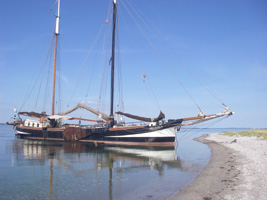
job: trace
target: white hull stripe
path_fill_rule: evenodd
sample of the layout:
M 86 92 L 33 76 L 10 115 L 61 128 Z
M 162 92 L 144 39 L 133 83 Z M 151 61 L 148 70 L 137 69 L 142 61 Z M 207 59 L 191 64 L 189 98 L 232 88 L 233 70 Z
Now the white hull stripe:
M 30 133 L 19 131 L 15 130 L 18 134 L 22 134 L 29 135 Z
M 175 137 L 177 129 L 177 127 L 171 127 L 171 128 L 160 130 L 155 131 L 146 133 L 136 134 L 127 135 L 119 136 L 105 136 L 108 137 L 115 137 L 119 138 L 128 137 Z

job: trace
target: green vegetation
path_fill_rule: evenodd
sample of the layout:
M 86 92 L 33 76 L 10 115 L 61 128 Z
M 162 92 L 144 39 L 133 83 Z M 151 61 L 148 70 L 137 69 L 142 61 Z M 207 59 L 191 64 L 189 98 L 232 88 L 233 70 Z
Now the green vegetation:
M 223 135 L 232 136 L 243 136 L 252 137 L 252 136 L 256 137 L 260 139 L 267 140 L 267 130 L 247 130 L 249 131 L 233 132 L 224 132 Z

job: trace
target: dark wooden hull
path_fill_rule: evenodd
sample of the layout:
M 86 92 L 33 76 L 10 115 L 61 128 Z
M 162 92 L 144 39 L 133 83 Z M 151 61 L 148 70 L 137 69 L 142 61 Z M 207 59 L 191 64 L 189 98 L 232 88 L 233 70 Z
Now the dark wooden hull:
M 17 133 L 18 136 L 23 139 L 27 139 L 44 140 L 57 140 L 64 141 L 64 129 L 56 128 L 48 128 L 46 129 L 34 127 L 16 126 L 15 125 L 14 129 Z
M 105 144 L 126 145 L 137 145 L 160 146 L 174 146 L 176 132 L 179 127 L 180 123 L 174 124 L 169 124 L 162 126 L 155 127 L 143 126 L 118 127 L 116 128 L 90 128 L 80 127 L 68 126 L 61 128 L 43 128 L 20 126 L 15 126 L 15 130 L 20 138 L 28 139 L 41 140 L 69 141 L 76 142 L 101 143 Z

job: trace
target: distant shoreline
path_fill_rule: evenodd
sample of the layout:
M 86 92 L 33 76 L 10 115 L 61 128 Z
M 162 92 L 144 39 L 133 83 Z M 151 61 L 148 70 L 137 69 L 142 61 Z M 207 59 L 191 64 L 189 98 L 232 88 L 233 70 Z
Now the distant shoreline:
M 212 154 L 210 162 L 194 181 L 184 188 L 176 195 L 169 199 L 194 200 L 210 200 L 233 199 L 256 199 L 261 200 L 266 199 L 267 193 L 267 189 L 265 185 L 267 181 L 267 174 L 265 173 L 267 162 L 267 140 L 260 140 L 255 137 L 231 137 L 218 134 L 209 134 L 196 139 L 199 141 L 208 145 L 211 149 Z

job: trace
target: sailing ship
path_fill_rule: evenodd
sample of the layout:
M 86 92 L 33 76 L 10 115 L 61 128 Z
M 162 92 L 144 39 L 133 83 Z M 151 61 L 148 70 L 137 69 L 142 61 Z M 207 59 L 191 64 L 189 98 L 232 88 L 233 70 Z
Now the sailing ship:
M 225 110 L 216 114 L 205 115 L 201 108 L 198 115 L 194 117 L 174 119 L 166 120 L 164 112 L 160 112 L 159 116 L 155 118 L 151 118 L 143 117 L 126 113 L 120 111 L 114 112 L 114 83 L 115 55 L 118 53 L 115 47 L 116 38 L 117 16 L 117 0 L 112 0 L 112 8 L 113 12 L 112 16 L 112 41 L 110 65 L 111 65 L 110 80 L 110 114 L 106 114 L 80 103 L 72 109 L 68 110 L 68 111 L 55 114 L 55 92 L 57 48 L 57 38 L 59 34 L 59 18 L 60 0 L 58 0 L 58 11 L 56 16 L 55 35 L 54 65 L 52 103 L 52 111 L 50 116 L 45 113 L 27 112 L 19 112 L 18 115 L 25 115 L 32 118 L 36 118 L 39 120 L 27 119 L 14 125 L 14 129 L 18 137 L 25 139 L 42 140 L 67 141 L 76 142 L 88 142 L 121 145 L 142 145 L 165 146 L 174 146 L 175 144 L 176 132 L 179 131 L 182 126 L 192 125 L 213 119 L 225 116 L 229 116 L 234 113 L 224 104 Z M 96 120 L 84 119 L 66 116 L 68 114 L 78 109 L 79 108 L 85 109 L 102 118 L 101 120 Z M 129 125 L 123 123 L 119 123 L 114 117 L 119 115 L 138 120 L 140 124 L 136 123 Z M 79 124 L 62 124 L 60 120 L 83 120 L 92 122 L 95 125 L 83 126 Z

